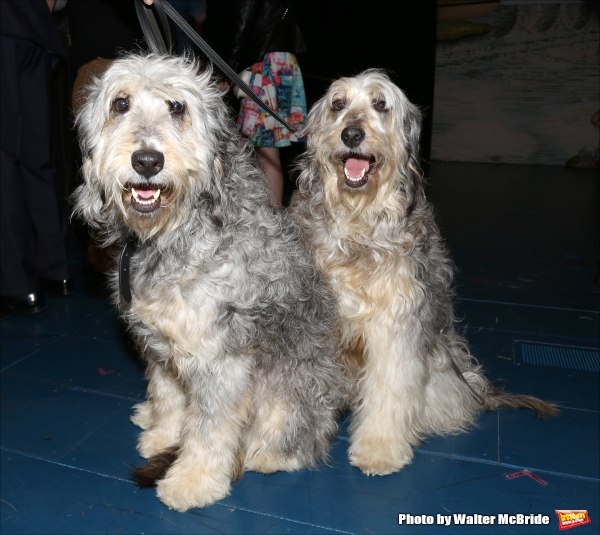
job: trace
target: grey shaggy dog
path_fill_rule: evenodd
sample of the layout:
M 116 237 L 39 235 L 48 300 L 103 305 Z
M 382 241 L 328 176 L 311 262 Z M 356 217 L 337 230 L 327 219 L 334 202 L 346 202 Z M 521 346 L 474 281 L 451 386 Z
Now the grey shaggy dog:
M 318 266 L 334 287 L 340 314 L 340 354 L 353 387 L 350 405 L 353 411 L 350 433 L 349 461 L 367 474 L 382 475 L 398 471 L 412 460 L 414 447 L 428 434 L 456 433 L 471 425 L 479 410 L 494 410 L 504 406 L 532 408 L 540 415 L 555 413 L 554 407 L 533 397 L 506 394 L 491 386 L 468 350 L 465 340 L 456 333 L 452 299 L 453 267 L 435 222 L 432 207 L 425 197 L 419 162 L 420 113 L 384 73 L 371 69 L 355 77 L 335 81 L 326 94 L 310 111 L 304 133 L 308 135 L 307 151 L 299 163 L 299 189 L 292 198 L 291 215 L 302 227 L 304 238 Z
M 136 406 L 132 421 L 143 429 L 137 446 L 140 454 L 151 461 L 135 475 L 139 483 L 152 485 L 158 477 L 157 494 L 163 503 L 179 511 L 206 506 L 228 495 L 231 483 L 246 469 L 267 473 L 313 466 L 327 458 L 330 441 L 337 431 L 335 418 L 346 393 L 345 379 L 338 358 L 336 339 L 336 306 L 330 287 L 315 268 L 302 242 L 298 227 L 282 212 L 270 207 L 266 179 L 257 169 L 249 148 L 242 143 L 210 71 L 200 72 L 197 63 L 176 57 L 131 55 L 118 60 L 88 88 L 88 98 L 77 117 L 83 160 L 84 183 L 75 192 L 75 211 L 103 235 L 105 244 L 135 241 L 139 244 L 130 264 L 131 303 L 119 296 L 117 272 L 111 278 L 114 298 L 147 364 L 148 400 Z

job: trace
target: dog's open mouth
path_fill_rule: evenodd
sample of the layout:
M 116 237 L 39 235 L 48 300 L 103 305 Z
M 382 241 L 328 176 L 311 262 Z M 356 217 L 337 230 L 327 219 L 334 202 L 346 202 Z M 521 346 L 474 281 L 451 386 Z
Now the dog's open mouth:
M 374 168 L 375 160 L 373 156 L 364 157 L 358 156 L 349 156 L 343 160 L 345 179 L 345 184 L 351 188 L 359 188 L 366 184 L 369 179 L 369 175 Z
M 161 206 L 161 192 L 164 188 L 163 186 L 151 185 L 141 185 L 130 185 L 129 188 L 131 192 L 131 204 L 132 208 L 141 213 L 150 213 L 155 211 Z

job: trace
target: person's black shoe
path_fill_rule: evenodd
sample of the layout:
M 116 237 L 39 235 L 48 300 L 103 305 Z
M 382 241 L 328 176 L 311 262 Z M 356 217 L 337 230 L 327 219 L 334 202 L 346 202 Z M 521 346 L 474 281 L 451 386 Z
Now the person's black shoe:
M 56 281 L 55 280 L 43 279 L 40 278 L 40 283 L 42 290 L 46 293 L 54 295 L 63 296 L 73 294 L 75 290 L 74 286 L 74 282 L 72 278 Z
M 13 316 L 30 315 L 42 312 L 46 309 L 46 302 L 43 293 L 39 292 L 34 292 L 26 295 L 10 296 L 3 296 L 0 298 L 1 318 L 3 320 Z

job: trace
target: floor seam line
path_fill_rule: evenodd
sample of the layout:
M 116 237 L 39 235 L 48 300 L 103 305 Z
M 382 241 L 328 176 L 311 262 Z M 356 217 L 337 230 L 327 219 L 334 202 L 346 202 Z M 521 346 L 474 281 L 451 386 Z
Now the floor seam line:
M 99 429 L 106 424 L 102 424 L 99 428 L 95 429 L 88 434 L 80 440 L 75 444 L 61 456 L 59 460 L 63 460 L 77 448 L 92 436 L 97 434 Z M 111 415 L 109 419 L 106 423 L 123 411 L 128 410 L 128 407 L 122 406 L 115 412 Z
M 228 508 L 234 508 L 243 511 L 277 519 L 317 528 L 344 534 L 349 535 L 355 535 L 355 532 L 350 532 L 324 526 L 301 521 L 277 515 L 270 513 L 266 513 L 245 508 L 241 507 L 231 504 L 227 504 L 219 501 L 216 505 Z
M 507 334 L 513 333 L 531 336 L 535 335 L 536 336 L 554 338 L 572 338 L 576 340 L 581 340 L 593 342 L 597 345 L 594 348 L 595 350 L 598 346 L 598 338 L 590 338 L 575 336 L 571 336 L 548 334 L 541 334 L 538 332 L 507 329 L 500 329 L 493 327 L 491 327 L 464 325 L 462 326 L 465 330 L 474 331 L 476 335 L 478 332 L 485 331 Z
M 102 338 L 94 337 L 87 335 L 68 333 L 61 332 L 50 330 L 45 330 L 43 331 L 37 331 L 43 334 L 47 334 L 65 337 L 69 337 L 78 339 L 87 340 L 112 344 L 120 346 L 124 345 L 122 341 L 116 341 L 113 339 L 106 339 Z
M 354 535 L 354 532 L 350 532 L 320 525 L 289 518 L 269 513 L 262 512 L 238 506 L 234 504 L 228 504 L 223 502 L 219 502 L 214 505 L 228 508 L 232 508 L 262 516 L 274 518 L 294 523 L 322 529 L 333 532 L 349 535 Z M 133 481 L 115 476 L 101 473 L 74 466 L 26 453 L 6 447 L 0 447 L 0 450 L 30 458 L 82 472 L 120 481 L 134 485 Z
M 10 364 L 4 368 L 0 369 L 0 373 L 4 373 L 8 369 L 13 366 L 42 350 L 49 347 L 63 338 L 67 335 L 57 335 L 58 337 L 54 340 L 36 350 L 29 353 L 18 360 Z
M 34 381 L 40 383 L 58 386 L 65 389 L 78 392 L 95 394 L 129 401 L 141 401 L 138 398 L 104 392 L 81 387 L 73 386 L 67 384 L 19 374 L 1 371 L 1 373 L 5 375 L 25 379 Z
M 502 462 L 475 458 L 474 457 L 462 456 L 454 454 L 448 454 L 418 449 L 416 451 L 423 454 L 428 455 L 463 461 L 466 461 L 475 463 L 508 468 L 525 469 L 538 473 L 543 473 L 568 478 L 600 483 L 600 478 L 596 478 L 585 476 L 581 476 L 573 474 L 569 474 L 545 469 L 529 467 L 521 465 L 515 465 Z
M 499 466 L 501 464 L 500 445 L 500 413 L 498 410 L 497 415 L 497 434 L 498 438 L 497 443 L 497 462 Z
M 557 307 L 543 305 L 525 304 L 518 303 L 497 301 L 479 299 L 471 298 L 457 297 L 453 300 L 458 301 L 475 302 L 480 303 L 493 304 L 509 306 L 527 307 L 534 308 L 539 308 L 551 310 L 568 311 L 581 313 L 600 314 L 600 311 L 596 311 L 590 310 L 569 308 Z
M 14 454 L 48 463 L 83 472 L 88 473 L 95 475 L 128 483 L 134 485 L 133 481 L 126 479 L 120 478 L 116 476 L 105 474 L 59 462 L 47 459 L 34 455 L 23 452 L 10 448 L 0 446 L 0 450 Z
M 562 405 L 559 405 L 560 410 L 571 410 L 576 411 L 587 412 L 595 414 L 599 414 L 600 412 L 600 411 L 596 410 L 579 408 L 570 407 L 566 407 Z

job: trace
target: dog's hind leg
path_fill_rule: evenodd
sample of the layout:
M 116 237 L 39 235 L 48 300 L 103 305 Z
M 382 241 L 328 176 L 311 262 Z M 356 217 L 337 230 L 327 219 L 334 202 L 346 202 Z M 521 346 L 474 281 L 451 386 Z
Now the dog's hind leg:
M 532 396 L 508 394 L 491 385 L 485 377 L 481 368 L 470 355 L 464 341 L 453 332 L 449 332 L 434 352 L 434 361 L 442 365 L 443 369 L 432 369 L 431 377 L 426 389 L 426 408 L 423 421 L 428 427 L 428 433 L 449 434 L 460 432 L 472 425 L 477 414 L 482 410 L 491 411 L 505 407 L 533 409 L 539 417 L 543 417 L 557 414 L 556 407 Z M 454 361 L 455 370 L 452 365 Z
M 141 426 L 138 421 L 146 425 L 138 440 L 137 450 L 142 457 L 148 459 L 173 446 L 179 442 L 185 411 L 186 400 L 181 384 L 158 362 L 150 361 L 148 370 L 149 382 L 147 394 L 148 400 L 142 404 L 136 405 L 136 411 L 131 421 Z
M 342 370 L 334 360 L 335 348 L 327 348 L 330 359 L 316 358 L 301 359 L 285 369 L 279 369 L 268 378 L 263 377 L 257 385 L 257 413 L 246 434 L 246 470 L 268 473 L 279 471 L 293 471 L 306 467 L 312 467 L 327 459 L 330 444 L 337 431 L 335 419 L 345 400 L 346 386 Z
M 425 434 L 420 424 L 425 404 L 425 386 L 429 375 L 422 356 L 423 351 L 418 322 L 408 318 L 403 321 L 401 333 L 395 332 L 386 317 L 372 319 L 365 327 L 366 359 L 363 374 L 359 381 L 357 399 L 353 408 L 353 416 L 350 432 L 349 458 L 352 465 L 359 468 L 368 475 L 384 475 L 398 471 L 412 461 L 414 448 Z
M 469 370 L 463 372 L 463 376 L 480 398 L 477 398 L 451 367 L 442 371 L 434 370 L 431 374 L 431 378 L 426 388 L 426 406 L 423 417 L 423 424 L 429 434 L 454 434 L 465 430 L 474 423 L 476 415 L 483 409 L 482 405 L 478 404 L 477 399 L 483 399 L 488 382 L 477 368 Z
M 250 361 L 241 357 L 219 357 L 218 361 L 206 364 L 190 363 L 181 370 L 188 394 L 188 401 L 177 459 L 168 470 L 165 477 L 157 483 L 157 495 L 164 504 L 178 511 L 185 511 L 191 508 L 207 506 L 229 495 L 231 481 L 239 475 L 239 450 L 242 426 L 246 423 L 240 406 L 246 403 L 247 391 L 251 386 Z
M 286 428 L 290 415 L 290 405 L 283 399 L 273 396 L 270 400 L 263 402 L 257 410 L 253 423 L 246 433 L 246 441 L 245 469 L 267 474 L 279 471 L 294 471 L 304 467 L 301 459 L 292 452 L 284 452 L 282 445 L 286 432 Z

